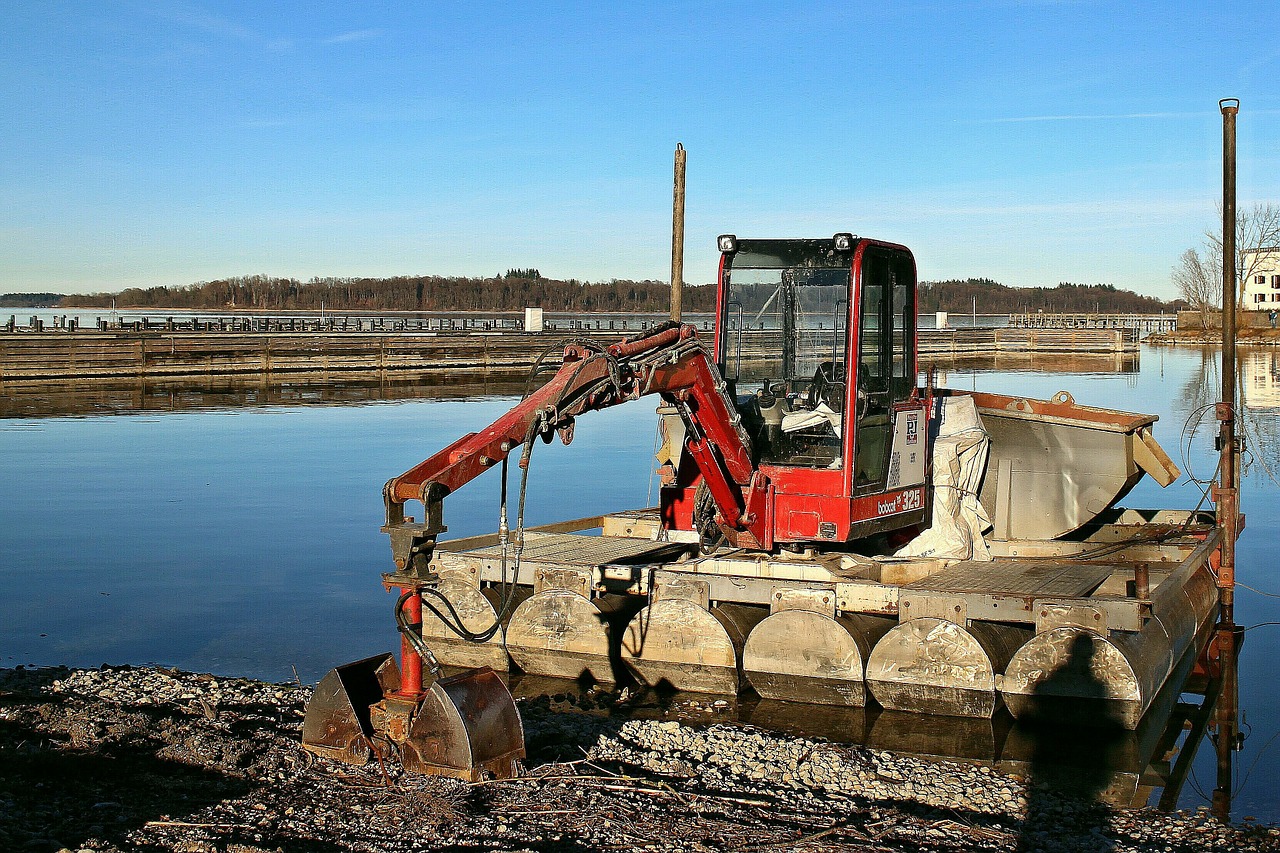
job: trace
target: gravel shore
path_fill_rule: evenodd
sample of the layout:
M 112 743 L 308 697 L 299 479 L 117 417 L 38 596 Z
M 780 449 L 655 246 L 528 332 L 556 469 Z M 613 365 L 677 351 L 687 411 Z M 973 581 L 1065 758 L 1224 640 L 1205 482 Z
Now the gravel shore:
M 918 760 L 882 751 L 781 735 L 736 725 L 628 719 L 616 712 L 617 696 L 602 694 L 569 714 L 563 697 L 520 700 L 529 748 L 528 775 L 518 780 L 474 783 L 402 774 L 394 763 L 355 768 L 313 757 L 298 746 L 307 688 L 151 668 L 0 670 L 0 851 L 171 851 L 189 853 L 472 851 L 493 850 L 576 851 L 974 850 L 1115 851 L 1280 851 L 1280 828 L 1218 824 L 1205 812 L 1166 814 L 1152 810 L 1113 810 L 1061 796 L 985 767 Z

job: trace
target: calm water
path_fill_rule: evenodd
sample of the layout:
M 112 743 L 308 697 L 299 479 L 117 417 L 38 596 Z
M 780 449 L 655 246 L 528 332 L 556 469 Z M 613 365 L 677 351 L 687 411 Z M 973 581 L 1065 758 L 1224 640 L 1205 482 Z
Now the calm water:
M 140 394 L 150 408 L 127 416 L 90 414 L 69 402 L 70 416 L 0 417 L 0 593 L 6 605 L 0 620 L 0 665 L 41 664 L 161 663 L 186 669 L 285 680 L 314 681 L 332 665 L 395 647 L 390 597 L 381 590 L 378 573 L 390 569 L 388 545 L 380 532 L 382 484 L 448 442 L 491 421 L 512 403 L 506 396 L 393 400 L 383 391 L 359 399 L 276 394 L 268 399 L 193 398 L 223 408 L 193 409 L 191 394 L 179 395 L 167 411 L 163 395 Z M 1009 370 L 951 371 L 942 385 L 1044 397 L 1066 388 L 1079 402 L 1159 414 L 1156 435 L 1182 468 L 1206 479 L 1214 470 L 1213 421 L 1199 408 L 1217 397 L 1216 354 L 1187 349 L 1145 349 L 1138 372 L 1055 373 Z M 526 521 L 531 524 L 651 504 L 655 417 L 650 405 L 635 404 L 582 418 L 573 447 L 536 446 Z M 1242 495 L 1248 523 L 1239 545 L 1239 579 L 1261 590 L 1280 594 L 1273 533 L 1280 518 L 1280 358 L 1267 352 L 1243 354 L 1241 375 L 1251 460 Z M 1262 626 L 1248 632 L 1241 656 L 1240 696 L 1248 737 L 1237 761 L 1240 788 L 1233 814 L 1280 822 L 1280 719 L 1271 667 L 1280 650 L 1280 626 Z M 487 532 L 497 527 L 497 482 L 477 481 L 445 502 L 451 537 Z M 1124 502 L 1128 506 L 1192 508 L 1201 495 L 1185 478 L 1165 491 L 1146 479 Z M 1280 619 L 1280 600 L 1240 589 L 1236 620 L 1245 626 Z M 1213 784 L 1213 750 L 1204 745 L 1182 805 L 1197 805 Z M 1190 416 L 1206 416 L 1183 461 L 1180 439 Z

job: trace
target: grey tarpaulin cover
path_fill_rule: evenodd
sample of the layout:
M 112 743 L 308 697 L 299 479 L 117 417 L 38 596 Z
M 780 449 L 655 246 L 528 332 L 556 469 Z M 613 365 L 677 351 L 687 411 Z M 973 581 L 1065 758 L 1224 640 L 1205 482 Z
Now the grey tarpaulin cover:
M 990 441 L 972 397 L 965 395 L 941 397 L 941 421 L 933 453 L 933 505 L 931 526 L 895 554 L 900 557 L 931 557 L 954 561 L 965 560 L 988 561 L 993 558 L 982 534 L 993 527 L 977 497 L 987 462 Z

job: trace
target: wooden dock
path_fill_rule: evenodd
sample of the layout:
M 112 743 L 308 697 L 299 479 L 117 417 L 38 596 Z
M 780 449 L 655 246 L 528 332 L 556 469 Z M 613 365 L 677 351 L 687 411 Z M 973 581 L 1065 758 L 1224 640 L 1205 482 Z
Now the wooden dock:
M 1139 330 L 1135 328 L 1041 328 L 1008 327 L 1004 328 L 971 328 L 923 329 L 918 332 L 918 350 L 921 357 L 936 356 L 962 357 L 1006 353 L 1089 353 L 1093 354 L 1136 353 L 1139 349 Z
M 119 378 L 199 377 L 237 374 L 375 372 L 455 373 L 460 371 L 524 374 L 543 351 L 556 345 L 560 335 L 533 335 L 513 332 L 435 333 L 361 333 L 289 332 L 281 333 L 83 332 L 0 334 L 0 383 L 67 381 Z M 599 336 L 610 341 L 622 338 L 620 334 Z
M 573 333 L 529 333 L 507 329 L 460 331 L 358 331 L 274 330 L 268 331 L 171 331 L 167 329 L 102 331 L 92 329 L 0 332 L 0 384 L 128 378 L 164 378 L 277 373 L 406 372 L 446 374 L 467 371 L 494 374 L 524 374 L 540 354 Z M 1125 353 L 1138 351 L 1138 332 L 1133 329 L 1042 329 L 1002 328 L 921 330 L 919 336 L 920 356 L 955 359 L 998 354 L 1065 353 Z M 583 328 L 580 333 L 611 343 L 638 330 Z

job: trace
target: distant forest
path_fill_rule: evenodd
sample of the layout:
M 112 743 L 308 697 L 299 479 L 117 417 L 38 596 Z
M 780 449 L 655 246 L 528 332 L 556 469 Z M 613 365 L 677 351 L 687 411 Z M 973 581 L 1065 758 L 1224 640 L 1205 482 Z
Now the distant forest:
M 18 308 L 47 308 L 59 306 L 62 299 L 67 298 L 63 295 L 54 293 L 7 293 L 0 295 L 0 305 Z
M 113 299 L 117 308 L 161 307 L 218 310 L 237 308 L 278 311 L 322 309 L 336 311 L 355 309 L 407 311 L 517 311 L 527 307 L 541 307 L 548 311 L 665 313 L 670 308 L 670 288 L 666 282 L 618 280 L 600 283 L 543 278 L 536 269 L 520 269 L 492 278 L 425 276 L 401 276 L 389 278 L 314 278 L 306 282 L 260 275 L 229 278 L 177 287 L 130 288 L 115 294 L 72 295 L 61 298 L 60 308 L 110 308 Z M 712 312 L 716 290 L 713 286 L 685 286 L 684 309 L 693 312 Z
M 1175 311 L 1186 307 L 1185 301 L 1166 302 L 1107 284 L 1088 285 L 1061 283 L 1054 288 L 1032 287 L 1010 287 L 986 278 L 963 279 L 920 283 L 919 310 L 923 313 L 941 312 L 968 313 L 974 310 L 980 314 L 996 314 L 1029 311 L 1072 313 L 1132 313 L 1147 314 Z
M 210 310 L 251 309 L 271 311 L 317 310 L 472 311 L 517 311 L 525 307 L 541 307 L 549 311 L 663 313 L 669 309 L 669 288 L 666 282 L 619 280 L 596 283 L 545 278 L 535 269 L 514 269 L 493 278 L 429 276 L 402 276 L 387 278 L 313 278 L 308 281 L 259 275 L 235 277 L 174 287 L 129 288 L 119 292 L 87 295 L 0 294 L 0 304 L 21 307 L 111 308 L 178 308 Z M 986 278 L 920 282 L 919 310 L 965 313 L 975 310 L 982 315 L 1026 311 L 1085 313 L 1158 313 L 1186 307 L 1182 301 L 1166 302 L 1106 284 L 1086 285 L 1063 283 L 1053 288 L 1011 287 Z M 714 285 L 685 285 L 684 308 L 691 313 L 714 311 Z

